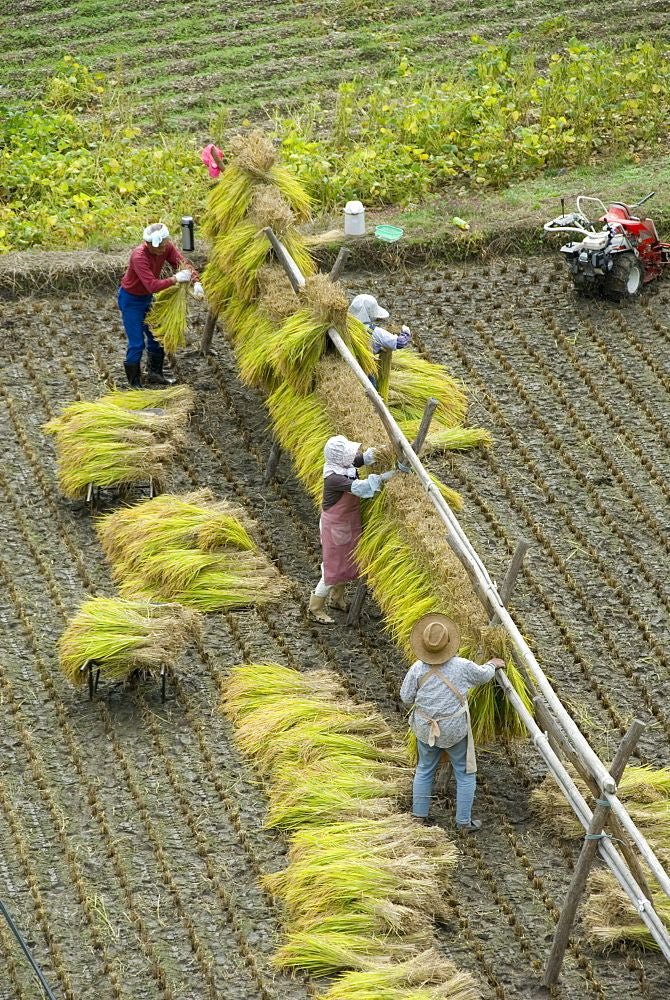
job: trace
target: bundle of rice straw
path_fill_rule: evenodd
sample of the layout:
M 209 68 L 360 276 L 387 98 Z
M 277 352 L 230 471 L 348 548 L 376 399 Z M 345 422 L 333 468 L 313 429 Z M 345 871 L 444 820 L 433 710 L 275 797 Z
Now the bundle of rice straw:
M 163 666 L 172 665 L 190 638 L 198 633 L 200 625 L 198 614 L 177 604 L 157 605 L 142 601 L 131 601 L 98 597 L 85 601 L 68 624 L 59 641 L 60 666 L 63 673 L 73 684 L 80 685 L 86 681 L 86 673 L 81 669 L 88 660 L 93 660 L 102 677 L 112 680 L 123 679 L 136 670 L 155 673 Z
M 277 154 L 269 136 L 261 130 L 256 130 L 247 135 L 234 138 L 230 144 L 228 162 L 217 183 L 210 191 L 206 207 L 203 231 L 205 236 L 213 241 L 223 233 L 227 233 L 240 223 L 249 211 L 255 189 L 259 185 L 273 185 L 289 204 L 297 220 L 304 221 L 309 218 L 311 208 L 310 199 L 291 171 L 277 162 Z
M 123 595 L 158 600 L 177 601 L 205 612 L 274 602 L 287 590 L 288 582 L 258 548 L 250 533 L 253 526 L 242 510 L 226 501 L 216 501 L 208 489 L 180 496 L 166 494 L 134 506 L 121 509 L 99 520 L 98 529 L 101 544 L 113 568 L 113 574 Z
M 186 336 L 188 324 L 187 314 L 190 283 L 184 282 L 175 284 L 156 293 L 146 318 L 146 322 L 156 340 L 161 344 L 165 351 L 171 354 L 186 346 Z M 187 262 L 182 262 L 182 266 L 193 270 Z
M 348 300 L 340 285 L 332 282 L 324 274 L 308 278 L 300 296 L 304 304 L 295 314 L 286 319 L 273 340 L 275 363 L 281 376 L 292 384 L 296 390 L 305 394 L 312 390 L 317 365 L 326 351 L 328 343 L 327 332 L 330 327 L 337 329 L 366 373 L 374 373 L 375 367 L 369 333 L 359 321 L 347 314 Z
M 97 487 L 119 486 L 151 479 L 160 487 L 166 479 L 168 469 L 185 439 L 184 432 L 189 409 L 193 402 L 192 393 L 183 390 L 177 394 L 172 390 L 148 392 L 142 390 L 108 394 L 94 402 L 76 402 L 67 406 L 60 415 L 44 425 L 44 431 L 55 436 L 61 489 L 66 496 L 73 498 L 84 497 L 89 483 Z
M 404 745 L 372 706 L 353 703 L 331 671 L 319 670 L 303 674 L 271 663 L 235 667 L 225 685 L 222 709 L 234 724 L 236 741 L 268 780 L 269 810 L 266 824 L 293 831 L 286 869 L 266 876 L 262 883 L 283 905 L 288 936 L 273 960 L 278 967 L 322 976 L 343 973 L 332 986 L 344 999 L 348 989 L 376 988 L 391 991 L 421 983 L 428 989 L 415 1000 L 433 1000 L 452 995 L 468 1000 L 478 997 L 472 978 L 460 974 L 433 951 L 432 920 L 444 916 L 444 889 L 458 854 L 441 829 L 423 827 L 399 812 L 394 799 L 408 789 L 410 777 Z M 369 979 L 350 979 L 350 969 L 366 973 Z

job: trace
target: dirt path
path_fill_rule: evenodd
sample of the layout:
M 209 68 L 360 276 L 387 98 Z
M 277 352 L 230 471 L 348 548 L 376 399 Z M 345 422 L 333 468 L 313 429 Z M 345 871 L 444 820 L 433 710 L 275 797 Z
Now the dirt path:
M 299 666 L 328 664 L 339 672 L 356 698 L 374 700 L 391 720 L 402 724 L 397 692 L 405 665 L 370 609 L 360 632 L 325 633 L 304 618 L 307 590 L 318 574 L 316 514 L 282 458 L 278 482 L 268 489 L 261 481 L 271 442 L 261 398 L 238 383 L 226 344 L 215 360 L 182 355 L 179 372 L 198 391 L 199 407 L 191 429 L 191 448 L 173 480 L 176 490 L 204 486 L 241 501 L 262 525 L 263 546 L 295 584 L 281 608 L 208 617 L 202 646 L 185 656 L 165 707 L 152 683 L 129 691 L 106 689 L 94 704 L 69 688 L 58 673 L 54 647 L 66 617 L 86 594 L 114 591 L 85 505 L 64 502 L 58 494 L 52 445 L 39 428 L 63 400 L 95 397 L 121 370 L 122 347 L 113 295 L 21 301 L 6 307 L 0 378 L 0 424 L 6 459 L 0 474 L 0 506 L 6 531 L 0 562 L 2 761 L 0 895 L 9 901 L 61 997 L 123 1000 L 305 996 L 305 983 L 274 975 L 268 962 L 279 932 L 278 913 L 256 885 L 259 873 L 282 864 L 282 839 L 261 829 L 264 795 L 216 708 L 221 681 L 235 662 L 272 658 Z M 667 571 L 668 365 L 665 290 L 628 310 L 576 306 L 547 262 L 531 263 L 521 276 L 507 260 L 443 279 L 422 271 L 411 273 L 412 302 L 405 315 L 430 355 L 466 378 L 473 392 L 472 420 L 492 427 L 496 444 L 491 455 L 459 458 L 439 470 L 466 495 L 465 526 L 498 579 L 520 533 L 535 546 L 515 597 L 515 609 L 562 695 L 606 754 L 637 709 L 653 713 L 657 724 L 642 741 L 643 760 L 667 761 Z M 485 998 L 541 997 L 540 971 L 574 851 L 547 838 L 528 807 L 528 795 L 542 771 L 527 747 L 495 747 L 481 755 L 478 807 L 487 831 L 468 843 L 450 894 L 451 918 L 439 932 L 445 952 L 479 977 Z M 602 958 L 575 944 L 557 998 L 666 996 L 666 968 L 656 957 L 625 953 Z M 15 958 L 0 1000 L 31 1000 L 31 985 Z M 369 277 L 399 315 L 406 279 Z M 10 949 L 0 932 L 0 955 Z

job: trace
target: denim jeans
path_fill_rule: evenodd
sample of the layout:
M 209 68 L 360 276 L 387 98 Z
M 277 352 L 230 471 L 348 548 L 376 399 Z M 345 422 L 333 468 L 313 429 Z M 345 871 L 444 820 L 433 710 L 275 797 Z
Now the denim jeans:
M 427 817 L 429 812 L 433 779 L 444 749 L 436 746 L 432 747 L 420 740 L 417 740 L 419 759 L 413 783 L 413 815 L 420 817 Z M 476 786 L 476 773 L 466 774 L 467 736 L 446 750 L 452 765 L 456 782 L 456 824 L 468 824 L 471 820 L 471 812 Z
M 144 321 L 153 299 L 152 295 L 139 296 L 128 292 L 121 286 L 118 292 L 117 301 L 128 343 L 125 362 L 131 364 L 139 364 L 143 355 L 145 336 L 148 353 L 153 354 L 163 355 L 163 348 L 154 338 L 149 328 Z

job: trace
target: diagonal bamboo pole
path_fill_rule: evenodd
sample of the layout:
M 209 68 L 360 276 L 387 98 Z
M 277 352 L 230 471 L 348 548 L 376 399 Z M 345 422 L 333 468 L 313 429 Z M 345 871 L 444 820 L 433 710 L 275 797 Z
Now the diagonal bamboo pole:
M 634 843 L 664 892 L 670 897 L 670 879 L 648 843 L 616 796 L 616 783 L 565 708 L 551 686 L 545 674 L 502 601 L 496 587 L 483 562 L 467 537 L 462 527 L 369 379 L 336 329 L 330 327 L 328 334 L 330 340 L 356 376 L 384 426 L 398 455 L 416 474 L 445 527 L 447 540 L 467 572 L 476 593 L 490 617 L 497 617 L 511 639 L 515 654 L 527 669 L 587 768 L 610 803 L 611 808 Z M 305 278 L 289 253 L 268 227 L 264 231 L 296 292 L 305 285 Z

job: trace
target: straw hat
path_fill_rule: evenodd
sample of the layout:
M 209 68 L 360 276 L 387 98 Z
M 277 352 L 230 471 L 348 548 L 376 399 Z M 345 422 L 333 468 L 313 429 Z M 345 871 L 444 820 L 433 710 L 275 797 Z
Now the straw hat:
M 442 664 L 458 652 L 460 644 L 460 631 L 457 624 L 441 613 L 430 613 L 425 615 L 414 624 L 410 637 L 410 645 L 417 658 L 428 664 Z

